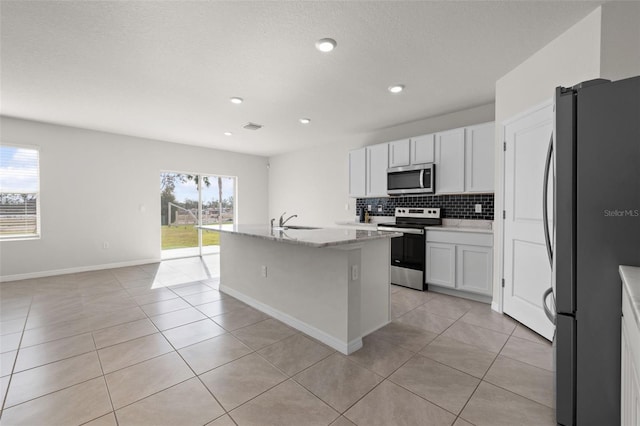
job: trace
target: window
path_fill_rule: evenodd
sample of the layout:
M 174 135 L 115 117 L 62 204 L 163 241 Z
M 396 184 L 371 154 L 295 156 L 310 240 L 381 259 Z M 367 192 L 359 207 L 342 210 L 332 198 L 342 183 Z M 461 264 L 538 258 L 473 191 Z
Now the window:
M 39 176 L 39 149 L 32 147 L 1 145 L 0 150 L 0 240 L 38 238 L 40 234 Z
M 235 202 L 236 177 L 169 172 L 160 172 L 161 227 L 162 259 L 219 253 L 219 232 L 204 231 L 198 228 L 199 225 L 234 226 L 236 214 Z

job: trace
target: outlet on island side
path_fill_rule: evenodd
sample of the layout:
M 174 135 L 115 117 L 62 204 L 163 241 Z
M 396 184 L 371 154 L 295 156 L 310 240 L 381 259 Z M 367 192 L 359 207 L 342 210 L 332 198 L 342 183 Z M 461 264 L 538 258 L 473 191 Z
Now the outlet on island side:
M 109 242 L 105 241 L 104 243 L 103 241 L 103 249 L 109 249 Z
M 267 267 L 266 265 L 262 265 L 261 268 L 261 275 L 263 278 L 267 278 Z
M 358 265 L 352 265 L 351 268 L 351 280 L 354 281 L 358 280 L 359 274 L 359 270 Z

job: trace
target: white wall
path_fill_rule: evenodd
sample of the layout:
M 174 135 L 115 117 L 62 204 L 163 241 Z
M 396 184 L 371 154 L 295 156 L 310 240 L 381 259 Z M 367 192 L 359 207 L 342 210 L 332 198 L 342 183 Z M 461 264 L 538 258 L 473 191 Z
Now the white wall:
M 364 146 L 405 138 L 494 120 L 494 104 L 487 104 L 465 110 L 391 127 L 367 134 L 357 135 L 348 140 L 333 141 L 324 146 L 270 157 L 269 182 L 269 216 L 278 218 L 284 210 L 289 214 L 298 214 L 297 223 L 311 225 L 335 226 L 336 221 L 344 221 L 353 220 L 355 213 L 355 199 L 348 198 L 348 151 Z
M 607 3 L 602 6 L 601 60 L 601 77 L 606 79 L 617 80 L 640 75 L 640 2 L 615 2 Z
M 547 100 L 553 98 L 555 86 L 570 86 L 583 81 L 600 77 L 600 50 L 601 8 L 598 8 L 583 19 L 496 82 L 496 111 L 495 180 L 495 198 L 494 203 L 497 219 L 494 225 L 494 288 L 493 297 L 496 307 L 501 299 L 501 289 L 503 249 L 503 231 L 499 213 L 504 209 L 504 197 L 503 140 L 504 132 L 502 122 Z M 540 142 L 545 144 L 549 142 L 545 140 Z
M 496 185 L 495 208 L 497 213 L 504 209 L 503 184 L 503 133 L 502 122 L 547 100 L 553 98 L 555 86 L 571 86 L 586 80 L 601 78 L 616 80 L 640 74 L 640 3 L 628 2 L 611 2 L 597 8 L 586 17 L 496 82 L 496 112 L 495 179 Z M 501 298 L 501 289 L 503 246 L 503 235 L 500 221 L 494 224 L 494 276 L 494 302 Z
M 160 228 L 159 175 L 162 170 L 182 171 L 196 173 L 238 176 L 237 201 L 239 223 L 266 223 L 268 200 L 267 158 L 75 128 L 4 117 L 0 117 L 0 143 L 33 145 L 40 146 L 41 225 L 42 237 L 38 240 L 0 242 L 0 277 L 4 280 L 15 275 L 56 273 L 66 269 L 89 269 L 97 266 L 123 263 L 138 263 L 160 259 Z M 104 241 L 108 241 L 111 248 L 104 250 L 102 246 Z

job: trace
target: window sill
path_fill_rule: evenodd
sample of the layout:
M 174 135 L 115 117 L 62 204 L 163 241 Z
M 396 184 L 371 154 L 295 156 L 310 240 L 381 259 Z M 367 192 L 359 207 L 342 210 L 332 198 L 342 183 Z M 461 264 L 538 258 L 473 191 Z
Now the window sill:
M 41 239 L 41 235 L 34 235 L 32 236 L 15 236 L 1 237 L 0 239 L 0 243 L 4 242 L 25 241 L 33 240 L 37 240 Z

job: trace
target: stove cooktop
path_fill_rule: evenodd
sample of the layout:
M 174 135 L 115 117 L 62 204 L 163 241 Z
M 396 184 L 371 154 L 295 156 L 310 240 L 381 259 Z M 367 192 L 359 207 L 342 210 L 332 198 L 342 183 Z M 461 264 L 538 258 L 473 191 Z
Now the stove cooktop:
M 380 226 L 401 228 L 414 228 L 418 229 L 423 228 L 426 226 L 437 226 L 442 224 L 442 221 L 440 217 L 440 208 L 419 208 L 399 207 L 395 209 L 395 222 L 379 224 Z

